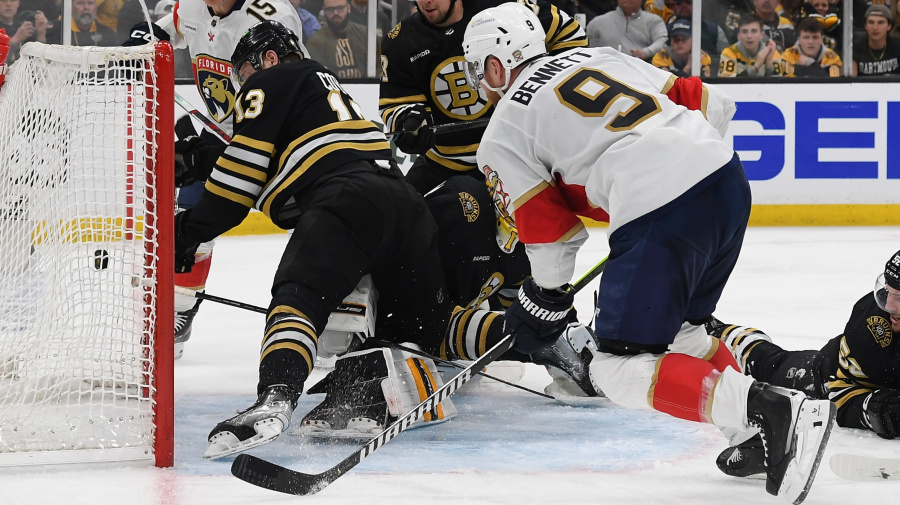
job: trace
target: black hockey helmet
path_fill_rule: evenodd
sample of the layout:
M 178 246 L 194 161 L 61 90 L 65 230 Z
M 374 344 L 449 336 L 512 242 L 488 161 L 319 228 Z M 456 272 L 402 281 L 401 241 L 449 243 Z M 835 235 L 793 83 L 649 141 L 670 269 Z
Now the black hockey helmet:
M 266 51 L 271 50 L 275 52 L 282 61 L 288 54 L 296 54 L 302 59 L 304 55 L 302 47 L 296 34 L 279 22 L 271 20 L 265 20 L 254 25 L 248 29 L 240 39 L 231 57 L 233 72 L 237 80 L 241 82 L 239 71 L 244 64 L 249 62 L 256 71 L 261 70 L 263 58 Z
M 888 297 L 891 296 L 887 289 L 889 287 L 895 290 L 900 290 L 900 250 L 886 262 L 884 273 L 879 275 L 875 283 L 874 293 L 877 304 L 882 309 L 889 312 L 887 308 Z

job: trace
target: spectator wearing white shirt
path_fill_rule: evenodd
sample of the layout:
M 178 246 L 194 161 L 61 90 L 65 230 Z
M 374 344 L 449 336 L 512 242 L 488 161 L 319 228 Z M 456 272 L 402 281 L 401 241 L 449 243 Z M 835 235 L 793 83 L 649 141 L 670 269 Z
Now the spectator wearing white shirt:
M 661 17 L 652 13 L 642 10 L 642 0 L 618 0 L 618 6 L 615 10 L 596 17 L 587 25 L 587 34 L 590 47 L 611 47 L 628 54 L 649 62 L 656 53 L 663 48 L 668 37 L 667 29 L 665 23 Z

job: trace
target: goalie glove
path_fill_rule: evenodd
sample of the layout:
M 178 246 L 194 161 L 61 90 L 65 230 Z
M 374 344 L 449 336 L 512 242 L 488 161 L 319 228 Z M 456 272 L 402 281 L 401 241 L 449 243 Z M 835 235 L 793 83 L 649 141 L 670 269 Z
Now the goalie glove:
M 868 426 L 879 436 L 886 439 L 896 439 L 900 433 L 900 390 L 892 389 L 881 389 L 869 394 L 863 402 L 863 423 Z
M 186 226 L 190 214 L 190 210 L 182 210 L 177 212 L 174 219 L 175 239 L 175 248 L 174 260 L 176 273 L 190 273 L 195 263 L 195 257 L 197 250 L 202 243 L 191 238 L 187 232 Z
M 133 26 L 129 33 L 129 38 L 121 44 L 125 47 L 144 45 L 152 41 L 150 26 L 152 26 L 153 34 L 158 39 L 162 41 L 170 41 L 170 37 L 168 33 L 156 24 L 152 24 L 148 27 L 148 23 L 144 21 Z
M 574 300 L 574 293 L 569 284 L 556 289 L 548 290 L 537 285 L 532 278 L 528 278 L 520 289 L 516 300 L 507 310 L 505 316 L 505 333 L 513 332 L 515 336 L 514 349 L 522 353 L 529 354 L 553 345 L 569 322 L 567 317 Z
M 394 123 L 397 127 L 397 133 L 393 140 L 398 148 L 407 153 L 420 155 L 425 153 L 434 146 L 434 132 L 430 127 L 434 123 L 425 105 L 418 104 L 406 108 L 398 113 Z

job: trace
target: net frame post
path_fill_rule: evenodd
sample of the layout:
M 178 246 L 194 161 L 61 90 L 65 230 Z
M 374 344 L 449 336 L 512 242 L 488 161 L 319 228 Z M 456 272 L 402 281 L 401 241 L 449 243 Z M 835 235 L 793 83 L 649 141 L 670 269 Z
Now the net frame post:
M 152 165 L 147 171 L 147 176 L 156 179 L 156 184 L 147 186 L 156 188 L 156 223 L 155 229 L 158 234 L 156 257 L 157 264 L 156 273 L 157 312 L 154 347 L 156 371 L 153 375 L 155 402 L 155 422 L 154 447 L 155 467 L 171 467 L 174 463 L 174 255 L 174 205 L 174 53 L 171 43 L 159 40 L 156 44 L 155 71 L 155 81 L 156 128 L 147 128 L 148 135 L 155 135 L 155 141 L 147 143 L 149 149 L 156 149 L 155 156 L 147 156 Z

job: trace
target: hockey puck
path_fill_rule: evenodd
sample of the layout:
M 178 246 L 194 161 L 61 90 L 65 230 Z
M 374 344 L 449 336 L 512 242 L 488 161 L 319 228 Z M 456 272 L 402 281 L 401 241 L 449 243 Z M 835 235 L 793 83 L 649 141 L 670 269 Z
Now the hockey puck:
M 104 270 L 108 268 L 109 262 L 109 255 L 107 251 L 102 249 L 94 250 L 94 268 L 97 270 Z

